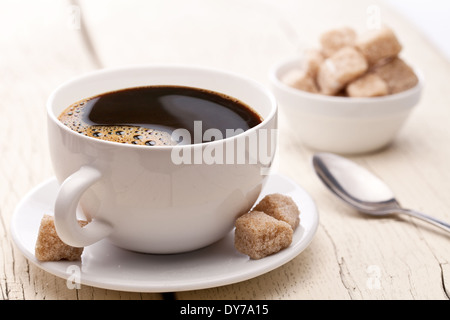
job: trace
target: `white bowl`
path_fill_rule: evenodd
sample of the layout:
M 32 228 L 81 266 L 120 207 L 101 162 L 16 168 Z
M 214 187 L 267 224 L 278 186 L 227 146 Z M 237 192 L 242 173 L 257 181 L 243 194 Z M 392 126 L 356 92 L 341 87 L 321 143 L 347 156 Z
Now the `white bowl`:
M 418 84 L 411 89 L 395 94 L 380 97 L 360 98 L 321 95 L 302 91 L 291 87 L 281 81 L 284 74 L 301 64 L 298 57 L 285 60 L 275 65 L 270 71 L 269 75 L 271 86 L 280 106 L 280 111 L 285 113 L 298 135 L 305 145 L 317 150 L 346 154 L 364 153 L 379 149 L 387 145 L 392 141 L 407 119 L 413 108 L 419 101 L 423 86 L 423 78 L 418 70 L 414 70 L 419 79 Z

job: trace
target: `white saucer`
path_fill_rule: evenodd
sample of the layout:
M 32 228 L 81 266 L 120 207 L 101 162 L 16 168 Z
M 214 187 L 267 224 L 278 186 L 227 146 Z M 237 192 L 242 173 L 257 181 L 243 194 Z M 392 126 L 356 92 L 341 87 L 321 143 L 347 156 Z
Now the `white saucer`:
M 52 214 L 58 186 L 56 179 L 51 179 L 34 188 L 19 204 L 12 218 L 11 229 L 13 240 L 22 253 L 34 264 L 50 273 L 65 279 L 74 280 L 79 279 L 80 284 L 115 290 L 142 292 L 170 292 L 209 288 L 238 282 L 255 277 L 270 271 L 286 263 L 298 255 L 309 245 L 318 227 L 319 217 L 315 204 L 309 195 L 293 181 L 281 175 L 275 174 L 270 176 L 261 196 L 271 193 L 280 193 L 291 196 L 297 204 L 301 212 L 301 223 L 294 233 L 292 245 L 276 254 L 257 260 L 252 260 L 234 249 L 234 230 L 218 242 L 208 247 L 188 253 L 172 255 L 154 255 L 137 253 L 117 248 L 105 240 L 85 248 L 81 261 L 39 262 L 34 255 L 34 249 L 42 214 Z

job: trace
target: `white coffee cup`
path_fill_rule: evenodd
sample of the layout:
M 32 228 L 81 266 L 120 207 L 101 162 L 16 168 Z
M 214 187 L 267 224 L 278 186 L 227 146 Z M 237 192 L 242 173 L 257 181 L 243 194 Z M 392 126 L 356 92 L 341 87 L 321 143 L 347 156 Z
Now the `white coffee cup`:
M 66 244 L 82 248 L 105 238 L 121 248 L 148 253 L 178 253 L 194 250 L 214 243 L 231 231 L 237 217 L 250 209 L 257 199 L 265 181 L 275 153 L 277 121 L 277 104 L 270 91 L 251 79 L 231 73 L 207 68 L 171 65 L 152 65 L 100 70 L 66 82 L 54 91 L 47 102 L 49 143 L 54 172 L 61 185 L 55 204 L 55 224 L 58 235 Z M 236 136 L 200 144 L 169 146 L 140 146 L 107 141 L 85 136 L 73 131 L 58 120 L 59 114 L 72 103 L 96 95 L 116 90 L 149 85 L 177 85 L 201 88 L 218 92 L 237 98 L 251 107 L 263 117 L 262 123 Z M 90 223 L 82 229 L 77 222 L 77 208 L 81 208 L 83 213 Z M 194 160 L 190 163 L 180 161 L 180 155 L 190 155 Z M 216 157 L 207 161 L 201 157 L 212 154 Z M 259 154 L 264 153 L 264 161 L 256 159 L 261 148 Z

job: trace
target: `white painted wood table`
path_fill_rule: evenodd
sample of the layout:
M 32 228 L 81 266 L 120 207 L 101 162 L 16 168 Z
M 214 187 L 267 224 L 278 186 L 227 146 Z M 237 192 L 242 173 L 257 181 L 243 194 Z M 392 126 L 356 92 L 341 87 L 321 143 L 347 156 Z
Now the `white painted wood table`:
M 197 0 L 193 1 L 83 0 L 69 2 L 52 0 L 14 1 L 0 0 L 0 299 L 162 299 L 168 296 L 157 293 L 138 293 L 109 290 L 84 285 L 79 289 L 68 289 L 65 280 L 52 275 L 29 263 L 12 242 L 9 228 L 14 210 L 21 199 L 35 186 L 53 176 L 47 145 L 45 101 L 55 87 L 69 78 L 104 67 L 165 62 L 216 67 L 244 74 L 268 86 L 267 72 L 272 64 L 306 46 L 315 46 L 320 32 L 345 24 L 361 30 L 366 27 L 368 5 L 378 5 L 382 20 L 395 30 L 404 46 L 403 56 L 423 71 L 426 83 L 422 100 L 393 144 L 379 152 L 350 157 L 387 181 L 403 205 L 450 221 L 450 105 L 449 86 L 450 64 L 421 34 L 383 2 L 371 1 L 309 1 L 271 0 L 218 1 Z M 284 111 L 280 105 L 280 142 L 278 171 L 294 180 L 306 190 L 316 202 L 321 217 L 318 231 L 308 248 L 288 263 L 270 272 L 247 281 L 203 290 L 176 292 L 171 297 L 178 299 L 448 299 L 450 294 L 450 237 L 439 230 L 413 219 L 373 219 L 360 215 L 332 196 L 317 179 L 310 166 L 310 160 L 314 151 L 307 148 L 292 134 L 295 128 L 288 125 Z

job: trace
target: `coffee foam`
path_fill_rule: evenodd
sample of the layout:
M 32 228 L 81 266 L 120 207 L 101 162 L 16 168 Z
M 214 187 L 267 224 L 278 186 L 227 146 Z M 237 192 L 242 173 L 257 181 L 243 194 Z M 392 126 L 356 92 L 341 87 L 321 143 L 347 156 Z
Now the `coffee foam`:
M 171 137 L 170 132 L 157 128 L 148 128 L 139 126 L 121 125 L 91 125 L 86 123 L 83 119 L 83 107 L 87 101 L 81 101 L 83 102 L 76 103 L 67 108 L 58 118 L 62 123 L 74 131 L 86 136 L 98 139 L 119 143 L 148 146 L 166 146 L 176 144 Z

